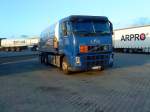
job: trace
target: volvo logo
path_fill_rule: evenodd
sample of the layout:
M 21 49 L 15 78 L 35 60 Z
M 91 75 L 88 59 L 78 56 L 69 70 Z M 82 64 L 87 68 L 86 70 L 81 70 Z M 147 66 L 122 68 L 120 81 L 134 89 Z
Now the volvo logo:
M 97 40 L 95 39 L 90 41 L 92 45 L 93 44 L 100 44 L 100 40 Z

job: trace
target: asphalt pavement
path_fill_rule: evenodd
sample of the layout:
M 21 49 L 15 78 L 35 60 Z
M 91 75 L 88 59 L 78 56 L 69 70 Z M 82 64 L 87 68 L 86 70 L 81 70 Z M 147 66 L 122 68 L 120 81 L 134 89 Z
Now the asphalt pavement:
M 66 75 L 58 68 L 51 66 L 46 66 L 39 63 L 37 58 L 22 60 L 17 60 L 13 62 L 0 64 L 0 112 L 150 112 L 150 55 L 138 54 L 125 54 L 115 53 L 115 63 L 113 68 L 109 68 L 103 71 L 91 71 L 87 72 L 75 73 L 71 75 Z
M 10 62 L 15 62 L 20 60 L 24 60 L 34 58 L 38 56 L 38 51 L 24 50 L 25 51 L 15 52 L 10 52 L 0 51 L 0 64 Z
M 37 54 L 38 52 L 37 51 L 25 50 L 23 51 L 17 52 L 13 51 L 15 52 L 8 51 L 10 52 L 0 51 L 0 60 L 2 58 L 11 57 L 24 56 Z

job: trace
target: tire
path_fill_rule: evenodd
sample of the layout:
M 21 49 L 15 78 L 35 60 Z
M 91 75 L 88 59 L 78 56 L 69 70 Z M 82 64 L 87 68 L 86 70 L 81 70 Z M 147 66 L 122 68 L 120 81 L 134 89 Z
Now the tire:
M 44 64 L 47 65 L 49 64 L 48 59 L 48 55 L 46 53 L 44 56 Z
M 62 69 L 65 74 L 70 74 L 69 67 L 69 65 L 66 58 L 64 56 L 62 63 Z
M 5 51 L 8 52 L 9 50 L 9 48 L 5 48 Z
M 14 52 L 15 50 L 15 48 L 11 48 L 11 51 Z
M 133 53 L 133 50 L 131 49 L 129 49 L 129 53 Z
M 125 48 L 123 50 L 124 53 L 127 53 L 128 50 Z
M 41 54 L 39 54 L 39 60 L 42 65 L 44 62 L 44 56 L 41 52 Z
M 19 46 L 18 48 L 17 46 L 16 51 L 19 52 L 20 50 Z
M 101 71 L 103 71 L 105 68 L 103 65 L 100 70 Z

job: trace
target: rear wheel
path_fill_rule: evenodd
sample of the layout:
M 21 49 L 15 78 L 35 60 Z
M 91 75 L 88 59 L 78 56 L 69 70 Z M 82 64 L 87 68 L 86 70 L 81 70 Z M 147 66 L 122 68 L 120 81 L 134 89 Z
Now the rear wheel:
M 17 46 L 16 51 L 19 52 L 20 50 L 19 46 L 18 48 Z
M 40 53 L 39 56 L 39 60 L 42 65 L 44 62 L 44 57 L 43 53 Z
M 124 53 L 127 53 L 128 50 L 125 48 L 123 50 Z
M 133 50 L 131 49 L 129 49 L 129 53 L 133 53 Z
M 48 55 L 46 53 L 44 56 L 44 64 L 46 65 L 50 64 L 48 62 Z
M 63 58 L 62 65 L 62 69 L 65 74 L 69 74 L 70 73 L 69 69 L 69 65 L 66 58 Z
M 9 50 L 9 48 L 5 48 L 5 51 L 8 52 Z
M 15 50 L 15 48 L 11 48 L 11 51 L 14 52 Z

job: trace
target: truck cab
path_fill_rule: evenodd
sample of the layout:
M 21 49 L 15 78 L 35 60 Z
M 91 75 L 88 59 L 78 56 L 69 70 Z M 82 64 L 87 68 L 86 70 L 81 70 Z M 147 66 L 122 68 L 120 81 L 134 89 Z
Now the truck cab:
M 49 56 L 48 61 L 52 64 L 51 62 L 58 57 L 59 64 L 58 66 L 62 68 L 64 72 L 68 73 L 70 71 L 82 71 L 96 69 L 103 69 L 109 66 L 113 66 L 113 58 L 112 39 L 113 29 L 112 24 L 108 19 L 107 17 L 99 16 L 70 16 L 68 17 L 63 19 L 58 22 L 55 26 L 55 31 L 51 41 L 51 49 L 50 49 L 45 52 L 49 52 L 48 54 L 52 56 Z M 54 56 L 56 57 L 54 59 L 53 55 Z M 44 39 L 47 40 L 47 38 Z

